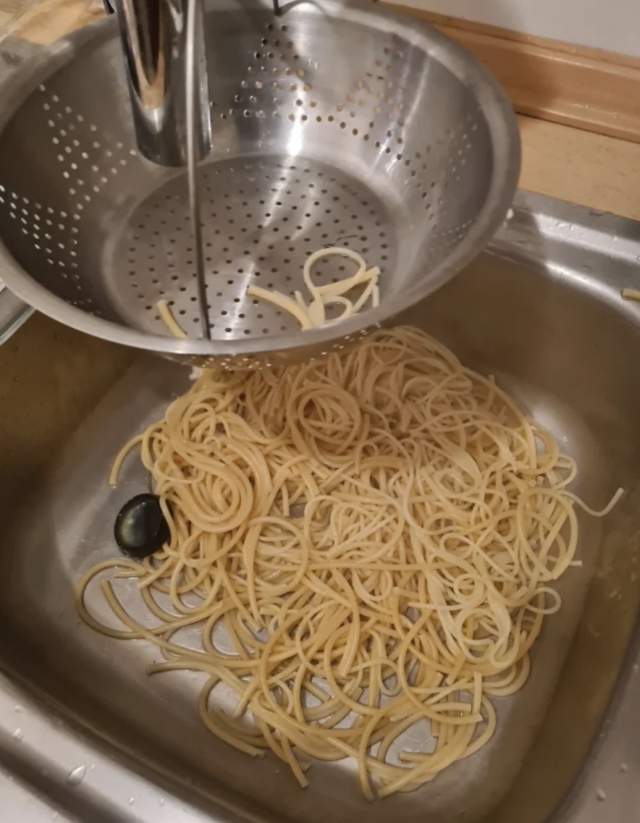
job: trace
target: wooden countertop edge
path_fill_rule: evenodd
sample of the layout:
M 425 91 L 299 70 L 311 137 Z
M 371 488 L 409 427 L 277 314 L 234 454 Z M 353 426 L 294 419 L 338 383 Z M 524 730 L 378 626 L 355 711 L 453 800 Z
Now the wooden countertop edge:
M 428 22 L 451 37 L 477 56 L 496 76 L 507 92 L 516 112 L 635 142 L 640 142 L 640 60 L 595 49 L 590 49 L 541 38 L 536 38 L 503 29 L 452 18 L 394 4 L 395 9 Z

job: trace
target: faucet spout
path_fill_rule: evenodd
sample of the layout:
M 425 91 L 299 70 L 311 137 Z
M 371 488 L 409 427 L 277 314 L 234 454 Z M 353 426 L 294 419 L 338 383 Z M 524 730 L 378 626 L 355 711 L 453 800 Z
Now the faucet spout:
M 183 166 L 187 164 L 186 74 L 188 62 L 187 14 L 188 0 L 116 0 L 116 5 L 128 76 L 133 115 L 139 150 L 148 159 L 162 166 Z M 195 111 L 198 160 L 204 158 L 211 149 L 211 134 L 205 29 L 202 3 L 197 3 L 198 19 L 193 43 L 197 82 Z

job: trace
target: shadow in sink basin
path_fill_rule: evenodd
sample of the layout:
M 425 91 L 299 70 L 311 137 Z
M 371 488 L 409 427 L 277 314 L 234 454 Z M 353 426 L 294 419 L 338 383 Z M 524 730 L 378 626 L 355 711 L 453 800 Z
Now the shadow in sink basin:
M 461 818 L 472 823 L 542 823 L 561 801 L 578 776 L 604 712 L 636 618 L 640 596 L 638 529 L 633 511 L 638 508 L 640 370 L 632 353 L 640 347 L 640 322 L 571 277 L 522 265 L 487 253 L 451 284 L 402 319 L 425 329 L 450 346 L 467 365 L 492 375 L 553 433 L 578 463 L 576 490 L 592 507 L 604 506 L 619 484 L 626 488 L 625 498 L 604 522 L 580 515 L 579 567 L 571 568 L 557 586 L 563 598 L 563 610 L 549 619 L 534 650 L 532 676 L 523 690 L 513 697 L 495 700 L 499 721 L 497 736 L 482 751 L 450 768 L 421 790 L 369 805 L 361 798 L 351 763 L 313 764 L 310 788 L 301 791 L 287 769 L 273 759 L 252 760 L 211 736 L 199 723 L 195 706 L 201 675 L 179 672 L 148 678 L 144 667 L 159 654 L 142 641 L 123 642 L 97 635 L 78 620 L 71 595 L 79 575 L 96 561 L 116 555 L 111 532 L 116 512 L 124 501 L 147 486 L 136 459 L 128 460 L 116 490 L 106 484 L 110 463 L 122 444 L 160 414 L 170 398 L 189 384 L 186 371 L 170 363 L 139 357 L 91 340 L 92 356 L 73 361 L 73 379 L 41 378 L 37 353 L 48 341 L 55 327 L 38 317 L 15 338 L 23 351 L 19 387 L 11 391 L 11 410 L 2 398 L 4 451 L 13 454 L 19 470 L 1 463 L 3 533 L 0 561 L 1 666 L 114 747 L 114 756 L 129 758 L 169 792 L 181 794 L 218 817 L 221 807 L 258 820 L 350 823 L 354 820 L 447 823 Z M 51 442 L 29 438 L 35 419 L 56 418 Z M 8 347 L 0 349 L 0 372 L 7 380 L 17 361 Z M 54 371 L 69 353 L 46 350 L 45 360 Z M 24 414 L 20 404 L 38 404 L 38 413 Z

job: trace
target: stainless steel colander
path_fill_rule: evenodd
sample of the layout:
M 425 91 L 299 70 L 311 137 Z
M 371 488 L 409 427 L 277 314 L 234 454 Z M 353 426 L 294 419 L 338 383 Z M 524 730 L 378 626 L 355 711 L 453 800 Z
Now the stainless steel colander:
M 179 324 L 194 338 L 200 334 L 186 170 L 156 167 L 137 153 L 122 56 L 115 22 L 107 19 L 71 35 L 34 60 L 0 90 L 0 274 L 10 288 L 38 310 L 90 334 L 199 365 L 218 359 L 226 364 L 249 366 L 309 357 L 345 345 L 442 285 L 479 251 L 505 216 L 515 189 L 519 167 L 519 141 L 511 106 L 489 73 L 472 56 L 429 26 L 372 5 L 319 0 L 290 3 L 277 18 L 267 3 L 214 0 L 205 12 L 214 150 L 199 171 L 211 341 L 169 338 L 155 306 L 161 298 L 168 301 Z M 302 267 L 309 253 L 333 245 L 352 248 L 381 269 L 381 304 L 348 320 L 302 333 L 287 313 L 247 297 L 247 286 L 255 284 L 289 294 L 302 287 Z M 349 261 L 334 257 L 321 262 L 315 270 L 318 284 L 349 275 Z

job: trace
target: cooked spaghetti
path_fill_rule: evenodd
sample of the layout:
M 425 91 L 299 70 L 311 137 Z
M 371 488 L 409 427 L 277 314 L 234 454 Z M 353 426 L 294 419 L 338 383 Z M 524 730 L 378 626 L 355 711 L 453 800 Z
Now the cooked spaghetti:
M 349 318 L 358 313 L 369 301 L 374 308 L 379 305 L 379 281 L 380 270 L 377 266 L 368 268 L 363 257 L 349 248 L 329 247 L 310 254 L 303 267 L 303 280 L 311 298 L 308 305 L 299 289 L 294 292 L 295 300 L 282 293 L 251 285 L 247 290 L 247 295 L 267 302 L 286 311 L 294 317 L 302 330 L 307 330 Z M 337 280 L 328 285 L 320 286 L 315 284 L 311 276 L 312 268 L 316 262 L 324 257 L 340 256 L 355 262 L 358 267 L 355 273 L 349 277 Z M 327 319 L 327 309 L 333 304 L 342 307 L 342 315 L 332 320 Z M 355 301 L 347 296 L 351 291 L 363 286 L 362 293 Z M 164 314 L 162 318 L 171 331 L 175 332 L 170 320 Z
M 515 693 L 528 679 L 531 648 L 547 615 L 561 606 L 552 584 L 573 563 L 578 535 L 574 496 L 566 489 L 577 473 L 573 459 L 561 453 L 553 436 L 531 420 L 491 380 L 464 368 L 450 351 L 415 329 L 404 327 L 375 333 L 355 347 L 305 365 L 251 372 L 206 371 L 189 392 L 169 405 L 164 417 L 124 447 L 114 466 L 114 483 L 124 457 L 138 444 L 172 534 L 162 551 L 142 562 L 113 558 L 90 569 L 77 584 L 77 605 L 82 618 L 95 629 L 116 638 L 143 638 L 156 645 L 165 659 L 149 667 L 149 673 L 193 669 L 209 676 L 197 702 L 201 718 L 214 735 L 251 756 L 270 752 L 288 764 L 303 787 L 311 760 L 357 759 L 361 788 L 368 798 L 416 789 L 454 762 L 479 750 L 493 735 L 497 718 L 490 698 Z M 115 577 L 133 578 L 154 625 L 132 616 L 116 594 Z M 101 590 L 120 626 L 104 624 L 85 608 L 85 587 L 102 572 Z M 402 733 L 426 718 L 436 745 L 430 753 L 402 749 Z M 222 682 L 238 696 L 235 710 L 228 713 L 213 705 L 212 689 Z M 182 645 L 177 633 L 187 627 L 198 631 L 198 648 Z M 222 628 L 228 645 L 219 646 Z

